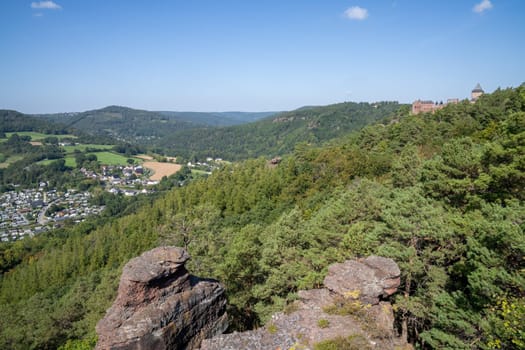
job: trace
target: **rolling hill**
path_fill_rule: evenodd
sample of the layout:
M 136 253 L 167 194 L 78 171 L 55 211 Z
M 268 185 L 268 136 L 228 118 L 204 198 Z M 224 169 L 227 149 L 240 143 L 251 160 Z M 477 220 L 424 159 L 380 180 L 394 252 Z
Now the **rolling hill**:
M 311 144 L 318 144 L 340 136 L 395 114 L 404 106 L 396 102 L 362 103 L 345 102 L 326 106 L 310 107 L 305 107 L 289 112 L 280 113 L 252 123 L 228 127 L 216 128 L 203 128 L 180 130 L 159 140 L 158 145 L 175 154 L 200 159 L 207 156 L 220 157 L 231 160 L 236 160 L 262 156 L 271 157 L 291 152 L 298 143 L 305 142 Z
M 185 121 L 206 126 L 227 126 L 238 125 L 253 122 L 273 115 L 280 112 L 239 112 L 235 111 L 231 112 L 183 112 L 161 111 L 160 114 L 164 115 L 176 120 Z
M 396 114 L 402 106 L 396 102 L 360 103 L 346 102 L 325 106 L 306 106 L 290 112 L 218 112 L 212 113 L 190 112 L 155 112 L 115 106 L 79 113 L 70 113 L 43 115 L 37 115 L 47 120 L 60 123 L 93 135 L 109 136 L 118 140 L 155 148 L 168 154 L 190 158 L 202 159 L 209 156 L 235 160 L 261 156 L 271 157 L 291 152 L 297 143 L 319 144 L 382 119 Z
M 87 133 L 110 136 L 122 141 L 151 145 L 156 145 L 155 140 L 168 136 L 176 131 L 209 126 L 228 126 L 251 122 L 275 114 L 275 112 L 196 112 L 147 111 L 118 106 L 110 106 L 100 109 L 74 113 L 43 114 L 34 116 L 60 123 Z

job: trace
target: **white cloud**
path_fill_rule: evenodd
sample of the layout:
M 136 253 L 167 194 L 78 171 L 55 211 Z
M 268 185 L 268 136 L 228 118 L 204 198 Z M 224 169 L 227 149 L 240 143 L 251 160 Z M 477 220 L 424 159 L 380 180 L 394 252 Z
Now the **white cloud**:
M 41 1 L 37 2 L 32 2 L 31 4 L 31 8 L 36 9 L 61 9 L 61 6 L 52 1 Z
M 364 8 L 362 8 L 358 6 L 354 6 L 349 8 L 344 12 L 345 17 L 352 20 L 363 20 L 367 18 L 368 16 L 368 10 Z
M 473 11 L 477 13 L 481 13 L 492 8 L 493 6 L 490 0 L 482 0 L 482 1 L 474 6 Z

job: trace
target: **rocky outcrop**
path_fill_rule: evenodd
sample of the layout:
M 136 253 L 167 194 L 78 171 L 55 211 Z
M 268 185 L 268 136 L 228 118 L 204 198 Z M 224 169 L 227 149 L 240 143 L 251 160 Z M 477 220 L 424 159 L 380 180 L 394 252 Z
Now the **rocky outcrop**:
M 334 292 L 340 295 L 353 297 L 369 304 L 377 304 L 381 298 L 385 298 L 394 293 L 397 289 L 400 283 L 400 271 L 398 266 L 392 259 L 376 256 L 371 256 L 363 260 L 345 261 L 344 263 L 334 264 L 329 267 L 328 273 L 324 281 L 325 287 Z
M 354 260 L 330 266 L 324 282 L 325 288 L 298 292 L 299 300 L 288 306 L 286 312 L 275 314 L 263 328 L 246 332 L 220 335 L 210 339 L 202 340 L 201 350 L 226 350 L 249 349 L 267 350 L 284 349 L 312 349 L 316 343 L 341 337 L 352 344 L 352 348 L 392 350 L 396 347 L 402 349 L 406 345 L 397 337 L 393 327 L 394 317 L 391 304 L 384 299 L 394 293 L 399 285 L 400 272 L 396 263 L 390 259 L 373 256 L 363 260 Z
M 226 301 L 224 290 L 220 283 L 214 280 L 198 278 L 189 274 L 184 265 L 190 257 L 184 249 L 175 247 L 159 247 L 145 253 L 129 261 L 123 270 L 116 300 L 105 316 L 97 325 L 98 342 L 95 349 L 193 349 L 198 347 L 202 339 L 223 333 L 227 328 Z

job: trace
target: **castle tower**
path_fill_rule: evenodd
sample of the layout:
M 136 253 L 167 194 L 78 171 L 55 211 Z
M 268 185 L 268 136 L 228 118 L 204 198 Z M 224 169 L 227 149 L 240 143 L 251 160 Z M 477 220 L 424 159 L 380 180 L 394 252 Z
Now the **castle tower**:
M 484 92 L 479 83 L 478 83 L 474 89 L 472 90 L 471 95 L 471 99 L 474 103 L 482 94 L 483 96 Z

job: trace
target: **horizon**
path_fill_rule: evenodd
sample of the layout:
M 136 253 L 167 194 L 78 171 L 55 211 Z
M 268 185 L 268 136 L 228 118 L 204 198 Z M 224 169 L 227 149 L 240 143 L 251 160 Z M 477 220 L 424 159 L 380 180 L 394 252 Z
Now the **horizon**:
M 521 1 L 482 0 L 427 2 L 398 0 L 379 3 L 369 0 L 350 1 L 332 0 L 321 3 L 314 1 L 298 1 L 253 3 L 238 0 L 187 2 L 160 0 L 153 3 L 144 1 L 8 1 L 0 14 L 0 44 L 3 54 L 0 58 L 0 108 L 16 110 L 28 114 L 72 113 L 98 109 L 113 105 L 153 111 L 210 112 L 237 111 L 267 112 L 293 110 L 306 106 L 321 106 L 337 103 L 394 101 L 409 104 L 416 100 L 445 101 L 450 98 L 467 99 L 478 82 L 486 92 L 518 86 L 525 81 L 525 48 L 517 44 L 525 34 L 525 24 L 521 18 L 525 10 L 525 3 Z

